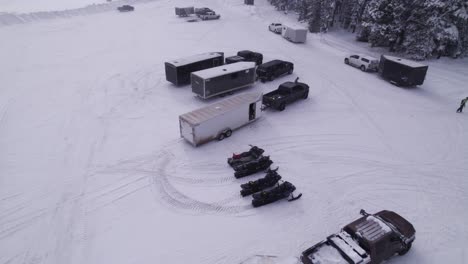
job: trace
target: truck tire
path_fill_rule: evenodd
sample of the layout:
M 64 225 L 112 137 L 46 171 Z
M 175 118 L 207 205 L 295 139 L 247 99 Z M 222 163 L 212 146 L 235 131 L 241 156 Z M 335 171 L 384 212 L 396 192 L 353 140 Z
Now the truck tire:
M 307 99 L 308 97 L 308 92 L 306 92 L 303 97 L 303 99 Z
M 274 80 L 274 76 L 272 75 L 271 74 L 268 78 L 268 81 L 273 81 Z
M 365 72 L 366 70 L 365 66 L 363 65 L 360 66 L 361 71 Z
M 293 68 L 291 68 L 288 72 L 288 74 L 292 74 L 293 72 Z
M 233 130 L 229 129 L 228 130 L 227 129 L 225 133 L 224 133 L 226 138 L 230 137 L 232 135 L 232 131 Z
M 284 102 L 280 104 L 278 108 L 279 111 L 284 111 L 286 107 L 286 105 Z
M 225 134 L 224 133 L 220 133 L 217 138 L 219 142 L 220 141 L 223 140 L 225 138 Z
M 344 63 L 348 65 L 349 65 L 349 59 L 347 58 L 345 58 Z
M 409 243 L 406 248 L 405 248 L 401 251 L 397 253 L 401 256 L 402 256 L 406 254 L 411 249 L 412 243 Z

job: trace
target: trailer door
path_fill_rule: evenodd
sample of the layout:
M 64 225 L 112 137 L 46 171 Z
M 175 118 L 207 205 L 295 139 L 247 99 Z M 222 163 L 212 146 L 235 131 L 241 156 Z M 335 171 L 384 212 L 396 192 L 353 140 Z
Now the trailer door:
M 249 106 L 249 121 L 251 121 L 255 119 L 256 117 L 256 103 L 251 103 Z

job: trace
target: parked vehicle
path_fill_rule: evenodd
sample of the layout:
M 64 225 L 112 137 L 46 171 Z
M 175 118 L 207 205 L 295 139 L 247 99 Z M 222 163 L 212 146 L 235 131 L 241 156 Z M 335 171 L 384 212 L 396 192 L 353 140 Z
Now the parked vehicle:
M 219 19 L 220 17 L 220 15 L 215 13 L 216 12 L 206 12 L 205 14 L 201 14 L 199 15 L 200 19 L 205 20 L 210 20 Z
M 244 57 L 239 56 L 235 55 L 235 56 L 226 57 L 225 60 L 225 64 L 230 64 L 243 61 L 246 61 Z
M 294 69 L 294 67 L 293 63 L 285 61 L 279 60 L 274 60 L 263 64 L 259 65 L 256 71 L 257 77 L 263 82 L 268 81 L 266 80 L 271 81 L 280 76 L 284 74 L 292 74 Z
M 194 7 L 192 6 L 190 7 L 186 7 L 178 8 L 180 7 L 175 7 L 175 14 L 181 17 L 185 17 L 195 13 Z
M 313 246 L 302 253 L 301 259 L 304 264 L 330 263 L 331 259 L 335 263 L 347 263 L 352 264 L 356 263 L 369 264 L 379 264 L 397 254 L 402 255 L 406 254 L 410 249 L 412 244 L 415 239 L 415 230 L 412 224 L 395 212 L 384 210 L 372 215 L 361 210 L 362 217 L 355 221 L 345 226 L 339 233 L 331 235 L 325 240 Z
M 253 194 L 253 198 L 252 203 L 253 207 L 257 207 L 272 203 L 280 200 L 285 199 L 291 196 L 291 198 L 287 201 L 293 201 L 298 199 L 303 195 L 300 194 L 294 198 L 293 193 L 296 189 L 294 185 L 287 181 L 270 190 L 257 193 Z
M 249 5 L 254 5 L 254 0 L 244 0 L 244 4 Z
M 363 71 L 378 71 L 379 61 L 379 60 L 370 56 L 354 54 L 355 55 L 350 55 L 346 57 L 345 56 L 344 62 L 345 64 L 353 66 L 358 68 L 362 70 Z
M 303 28 L 299 28 L 287 26 L 283 25 L 282 28 L 281 33 L 283 37 L 284 38 L 292 42 L 297 43 L 302 43 L 306 42 L 307 36 L 307 29 Z
M 298 77 L 295 82 L 286 82 L 282 84 L 275 90 L 264 95 L 263 98 L 263 103 L 266 107 L 270 107 L 282 111 L 286 108 L 286 105 L 296 101 L 300 99 L 307 99 L 309 91 L 309 86 L 304 83 L 298 82 Z
M 280 23 L 271 23 L 269 26 L 269 30 L 275 33 L 280 34 L 281 34 L 282 30 L 282 24 Z
M 233 131 L 254 121 L 261 117 L 261 103 L 262 93 L 243 93 L 187 113 L 179 116 L 180 135 L 195 147 L 215 139 L 222 140 L 232 135 Z
M 215 12 L 211 9 L 206 7 L 201 7 L 203 8 L 195 8 L 195 10 L 194 11 L 197 16 L 205 14 L 209 12 Z
M 218 66 L 223 64 L 224 58 L 224 53 L 220 52 L 211 52 L 209 53 L 205 53 L 192 56 L 169 61 L 165 62 L 165 66 L 166 80 L 176 85 L 180 85 L 189 84 L 191 79 L 190 76 L 192 72 L 198 71 Z
M 240 178 L 251 175 L 258 172 L 263 171 L 269 168 L 272 163 L 273 163 L 269 157 L 270 156 L 260 156 L 259 158 L 246 163 L 244 163 L 234 167 L 235 172 L 234 175 L 236 178 Z
M 275 170 L 268 169 L 265 177 L 254 181 L 250 181 L 247 183 L 241 185 L 241 190 L 240 192 L 243 197 L 246 196 L 262 191 L 268 188 L 270 188 L 277 184 L 281 177 L 277 172 L 278 168 L 274 169 Z
M 232 157 L 228 158 L 227 161 L 230 166 L 233 167 L 237 166 L 241 164 L 246 163 L 258 158 L 263 154 L 264 150 L 256 146 L 251 146 L 250 150 L 242 153 L 238 154 L 233 153 Z
M 255 52 L 248 50 L 242 50 L 237 53 L 238 56 L 245 58 L 245 61 L 248 61 L 255 62 L 257 66 L 258 65 L 262 64 L 263 60 L 263 56 L 261 53 Z
M 225 57 L 227 58 L 225 60 L 226 64 L 229 64 L 241 61 L 246 61 L 255 62 L 257 66 L 258 65 L 262 64 L 263 60 L 263 55 L 260 53 L 255 52 L 247 50 L 242 50 L 244 51 L 239 51 L 236 56 Z
M 426 74 L 428 69 L 428 66 L 414 61 L 386 55 L 382 55 L 380 60 L 379 69 L 380 73 L 383 78 L 388 80 L 392 83 L 398 86 L 411 86 L 422 85 L 425 79 Z
M 121 12 L 129 12 L 134 11 L 134 7 L 129 5 L 124 5 L 117 8 L 117 10 Z
M 237 90 L 251 85 L 255 83 L 255 63 L 251 62 L 239 62 L 237 63 L 224 65 L 200 71 L 194 72 L 191 75 L 192 92 L 201 98 L 205 99 Z

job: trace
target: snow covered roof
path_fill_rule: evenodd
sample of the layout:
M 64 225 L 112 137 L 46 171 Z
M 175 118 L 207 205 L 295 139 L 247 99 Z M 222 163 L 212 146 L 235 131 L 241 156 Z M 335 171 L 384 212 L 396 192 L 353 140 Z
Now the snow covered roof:
M 197 109 L 179 116 L 179 118 L 185 121 L 194 126 L 202 123 L 217 116 L 221 115 L 239 107 L 243 105 L 248 104 L 259 101 L 263 98 L 261 93 L 252 92 L 250 93 L 243 93 L 221 101 L 207 106 L 202 108 Z
M 383 55 L 384 58 L 388 60 L 403 64 L 404 64 L 411 67 L 425 67 L 428 66 L 411 60 L 406 59 L 393 56 Z
M 295 26 L 283 25 L 283 28 L 289 28 L 293 30 L 306 30 L 307 32 L 307 29 L 303 27 L 297 26 Z
M 224 54 L 220 52 L 211 52 L 207 53 L 199 54 L 183 58 L 173 60 L 166 62 L 172 64 L 175 66 L 181 66 L 193 63 L 199 61 L 207 59 L 215 58 L 216 57 L 223 56 Z
M 255 63 L 253 62 L 238 62 L 236 63 L 228 64 L 195 72 L 191 73 L 203 79 L 207 79 L 219 76 L 236 72 L 250 69 L 255 68 Z

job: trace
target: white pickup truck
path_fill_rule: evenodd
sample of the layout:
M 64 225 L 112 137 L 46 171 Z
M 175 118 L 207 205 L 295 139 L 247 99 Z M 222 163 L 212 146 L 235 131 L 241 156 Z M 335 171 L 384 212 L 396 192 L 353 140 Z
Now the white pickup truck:
M 219 19 L 220 17 L 220 15 L 215 13 L 216 12 L 207 12 L 204 14 L 199 15 L 199 17 L 203 20 L 208 20 Z
M 362 70 L 363 71 L 378 71 L 379 61 L 379 60 L 370 56 L 356 54 L 354 55 L 350 55 L 346 57 L 345 56 L 344 63 L 358 68 Z
M 280 34 L 282 33 L 282 24 L 280 23 L 271 23 L 269 26 L 269 30 L 275 33 Z

